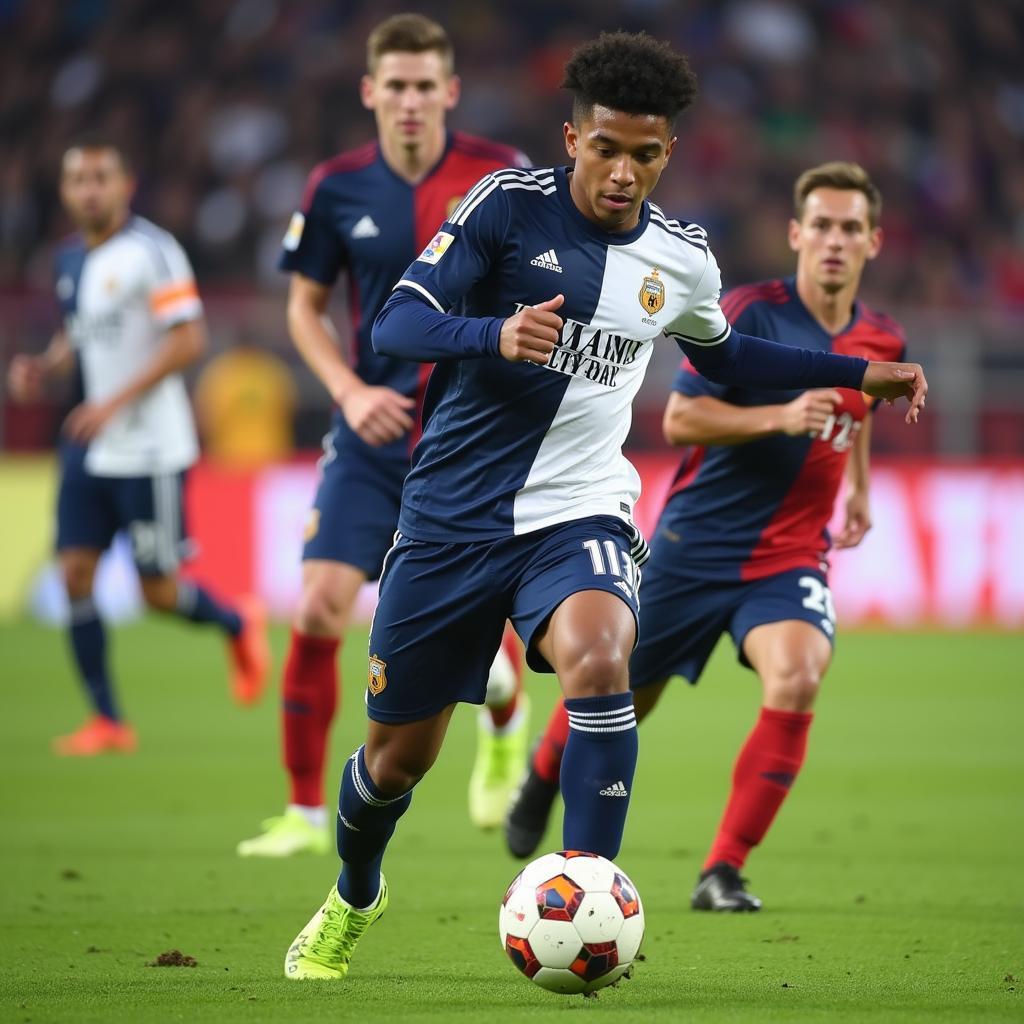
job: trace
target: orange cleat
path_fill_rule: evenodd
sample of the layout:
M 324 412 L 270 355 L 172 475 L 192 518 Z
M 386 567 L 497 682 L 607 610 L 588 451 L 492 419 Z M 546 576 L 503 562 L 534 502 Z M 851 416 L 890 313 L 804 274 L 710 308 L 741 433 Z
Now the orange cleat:
M 258 702 L 265 688 L 270 662 L 270 651 L 266 627 L 266 612 L 263 603 L 257 597 L 246 595 L 236 603 L 242 620 L 242 631 L 229 641 L 229 649 L 232 665 L 232 693 L 238 704 L 249 705 Z
M 55 738 L 53 742 L 54 752 L 61 756 L 89 757 L 111 752 L 124 753 L 133 753 L 137 747 L 137 739 L 134 729 L 125 724 L 97 714 L 90 719 L 78 730 L 68 735 Z

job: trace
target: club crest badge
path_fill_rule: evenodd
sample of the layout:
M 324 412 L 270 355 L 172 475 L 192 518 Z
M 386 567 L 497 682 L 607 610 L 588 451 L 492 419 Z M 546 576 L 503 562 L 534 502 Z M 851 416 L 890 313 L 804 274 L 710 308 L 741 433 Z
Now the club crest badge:
M 646 314 L 651 315 L 660 311 L 664 306 L 666 295 L 664 283 L 660 279 L 658 268 L 652 268 L 651 274 L 644 277 L 637 297 Z
M 377 696 L 387 686 L 386 663 L 375 655 L 369 657 L 368 688 L 372 696 Z

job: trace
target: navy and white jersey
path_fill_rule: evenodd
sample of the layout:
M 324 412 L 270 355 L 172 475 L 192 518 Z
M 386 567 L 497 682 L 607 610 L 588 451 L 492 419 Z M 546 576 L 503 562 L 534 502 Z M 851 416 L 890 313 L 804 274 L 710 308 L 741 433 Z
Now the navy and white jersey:
M 408 538 L 438 541 L 471 541 L 524 533 L 588 516 L 610 515 L 629 521 L 640 490 L 639 475 L 620 451 L 631 424 L 631 404 L 642 381 L 655 339 L 664 333 L 715 346 L 731 331 L 719 306 L 720 274 L 701 227 L 668 219 L 657 206 L 645 201 L 635 230 L 609 234 L 583 216 L 570 195 L 567 168 L 499 171 L 482 178 L 396 285 L 441 311 L 500 320 L 562 293 L 564 328 L 547 365 L 509 362 L 499 357 L 445 360 L 436 365 L 427 387 L 423 433 L 405 486 L 399 529 Z
M 85 400 L 99 403 L 120 391 L 149 364 L 170 327 L 202 317 L 202 307 L 189 261 L 176 239 L 144 218 L 132 215 L 121 229 L 97 246 L 88 249 L 78 236 L 61 245 L 55 260 L 55 289 L 69 340 L 78 354 Z M 144 476 L 179 472 L 195 462 L 199 452 L 190 405 L 181 375 L 169 373 L 133 403 L 116 413 L 89 445 L 85 463 L 88 472 L 104 476 Z
M 386 163 L 377 141 L 338 155 L 315 167 L 309 177 L 300 210 L 294 214 L 284 240 L 278 267 L 330 286 L 345 272 L 352 341 L 349 363 L 356 374 L 368 385 L 388 386 L 409 397 L 420 397 L 427 373 L 414 363 L 375 354 L 370 340 L 373 321 L 406 266 L 433 236 L 439 223 L 448 216 L 482 175 L 508 165 L 524 166 L 527 158 L 511 147 L 455 131 L 447 135 L 444 153 L 436 165 L 414 186 L 398 176 Z M 388 447 L 407 459 L 410 445 L 405 438 Z

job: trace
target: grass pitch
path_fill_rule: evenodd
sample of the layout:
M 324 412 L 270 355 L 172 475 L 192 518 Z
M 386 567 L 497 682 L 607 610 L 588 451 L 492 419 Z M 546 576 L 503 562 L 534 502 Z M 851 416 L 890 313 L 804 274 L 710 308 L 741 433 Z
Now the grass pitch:
M 228 701 L 222 649 L 214 635 L 152 619 L 114 632 L 112 650 L 124 706 L 141 735 L 135 757 L 60 761 L 49 754 L 49 738 L 77 724 L 82 713 L 60 633 L 25 624 L 0 627 L 0 761 L 5 785 L 0 834 L 0 1020 L 21 1022 L 441 1020 L 658 1022 L 663 1021 L 995 1021 L 1024 1020 L 1024 759 L 1021 637 L 1004 634 L 844 634 L 818 709 L 808 764 L 768 840 L 747 865 L 752 889 L 766 901 L 760 915 L 720 917 L 689 912 L 688 895 L 726 796 L 732 760 L 757 711 L 757 685 L 723 643 L 697 692 L 677 683 L 641 731 L 641 756 L 624 848 L 618 858 L 641 890 L 647 914 L 646 958 L 631 981 L 590 1001 L 545 994 L 516 973 L 497 944 L 496 907 L 517 866 L 496 834 L 479 834 L 467 823 L 465 791 L 474 739 L 474 714 L 461 708 L 437 767 L 419 788 L 384 863 L 392 890 L 391 910 L 363 941 L 347 982 L 297 985 L 282 977 L 284 949 L 324 896 L 336 870 L 333 857 L 267 862 L 237 859 L 233 846 L 284 805 L 275 698 L 254 710 L 238 710 Z M 332 746 L 332 780 L 362 735 L 365 642 L 357 632 L 345 648 L 345 699 Z M 530 679 L 536 732 L 554 697 L 552 678 Z M 196 967 L 148 967 L 159 954 L 175 949 L 197 960 Z M 285 634 L 273 636 L 279 666 Z M 554 828 L 545 848 L 561 845 Z

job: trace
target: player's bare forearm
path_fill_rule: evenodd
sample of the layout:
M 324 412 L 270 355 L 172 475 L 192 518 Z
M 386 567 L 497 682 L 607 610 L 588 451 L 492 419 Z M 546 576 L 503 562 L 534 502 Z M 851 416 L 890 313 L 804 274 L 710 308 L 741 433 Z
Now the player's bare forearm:
M 180 372 L 199 360 L 207 349 L 205 322 L 198 318 L 176 325 L 167 331 L 162 342 L 150 361 L 134 379 L 112 399 L 113 404 L 120 407 L 131 403 L 150 390 L 165 377 Z
M 66 332 L 62 329 L 56 332 L 41 357 L 41 367 L 46 377 L 63 377 L 70 373 L 74 365 L 75 358 L 74 351 Z
M 847 480 L 850 490 L 867 494 L 870 487 L 870 453 L 872 422 L 871 412 L 865 414 L 861 427 L 850 451 L 846 469 Z
M 688 397 L 673 391 L 668 401 L 663 418 L 663 433 L 666 441 L 673 446 L 694 445 L 738 445 L 779 432 L 782 406 L 741 407 L 709 396 Z
M 334 401 L 340 404 L 349 392 L 360 385 L 360 380 L 342 358 L 337 333 L 327 311 L 331 288 L 295 272 L 291 279 L 287 308 L 287 320 L 290 337 L 303 360 L 324 386 Z
M 74 365 L 74 352 L 64 331 L 60 330 L 54 335 L 45 351 L 39 355 L 17 354 L 12 359 L 7 376 L 7 390 L 15 402 L 27 403 L 39 400 L 43 396 L 47 380 L 54 377 L 65 376 Z

